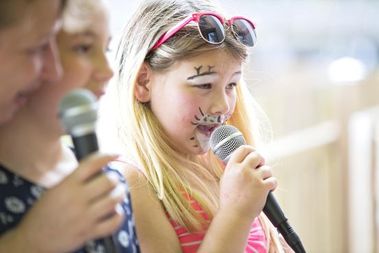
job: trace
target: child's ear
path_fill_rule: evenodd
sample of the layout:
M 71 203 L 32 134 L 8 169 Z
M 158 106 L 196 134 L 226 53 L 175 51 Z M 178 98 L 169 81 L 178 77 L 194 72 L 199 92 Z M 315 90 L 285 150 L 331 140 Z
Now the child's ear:
M 135 96 L 138 101 L 142 103 L 145 103 L 150 101 L 151 83 L 151 70 L 149 66 L 145 63 L 143 63 L 139 71 L 136 82 L 135 92 Z

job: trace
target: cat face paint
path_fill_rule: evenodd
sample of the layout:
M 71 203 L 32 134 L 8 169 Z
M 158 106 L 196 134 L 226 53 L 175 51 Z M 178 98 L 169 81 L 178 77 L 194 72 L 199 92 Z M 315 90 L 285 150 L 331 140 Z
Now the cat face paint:
M 219 123 L 221 124 L 227 120 L 226 117 L 231 115 L 214 115 L 204 114 L 204 113 L 200 107 L 199 106 L 199 111 L 200 115 L 199 116 L 197 115 L 194 116 L 194 121 L 190 122 L 194 125 L 209 125 Z
M 187 80 L 192 80 L 198 77 L 209 75 L 215 74 L 218 73 L 212 70 L 213 69 L 215 68 L 215 66 L 208 65 L 208 70 L 207 70 L 203 72 L 201 72 L 203 68 L 203 65 L 199 65 L 201 66 L 195 67 L 194 68 L 197 73 L 194 75 L 187 78 Z
M 194 120 L 190 123 L 196 126 L 198 130 L 195 134 L 195 136 L 190 139 L 191 141 L 195 142 L 194 147 L 200 147 L 203 151 L 207 151 L 210 147 L 209 146 L 209 142 L 210 136 L 214 130 L 216 128 L 221 125 L 222 125 L 229 119 L 231 115 L 229 113 L 224 115 L 215 115 L 205 114 L 201 108 L 200 106 L 199 109 L 199 114 L 194 116 Z
M 174 149 L 183 154 L 187 154 L 196 155 L 203 154 L 209 150 L 209 141 L 210 135 L 214 128 L 223 124 L 229 119 L 234 110 L 237 100 L 237 96 L 235 87 L 241 78 L 242 61 L 235 58 L 225 50 L 214 50 L 187 59 L 178 61 L 169 68 L 163 72 L 153 72 L 150 94 L 151 95 L 150 106 L 153 113 L 167 135 L 170 144 Z

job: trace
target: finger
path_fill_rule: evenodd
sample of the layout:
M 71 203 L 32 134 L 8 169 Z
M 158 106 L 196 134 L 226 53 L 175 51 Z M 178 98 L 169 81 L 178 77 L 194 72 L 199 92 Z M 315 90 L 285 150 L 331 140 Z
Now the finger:
M 254 151 L 250 153 L 245 157 L 245 158 L 242 163 L 243 167 L 247 169 L 255 169 L 260 167 L 264 165 L 265 162 L 263 157 L 258 153 Z
M 262 179 L 263 180 L 267 179 L 271 177 L 272 177 L 272 171 L 270 167 L 268 166 L 262 166 L 257 169 L 257 171 L 260 175 Z
M 125 185 L 121 184 L 119 184 L 113 191 L 106 195 L 102 197 L 97 199 L 89 209 L 89 213 L 96 221 L 101 220 L 108 217 L 109 216 L 114 214 L 116 206 L 120 205 L 124 200 L 126 197 L 126 189 Z
M 245 159 L 247 155 L 256 150 L 251 146 L 249 145 L 242 145 L 233 152 L 229 160 L 229 163 L 241 163 Z
M 116 173 L 109 171 L 111 172 L 105 172 L 101 173 L 87 181 L 85 186 L 84 187 L 83 192 L 88 195 L 87 196 L 89 200 L 89 201 L 93 201 L 100 197 L 105 195 L 109 193 L 113 190 L 119 185 L 121 185 L 119 177 Z
M 264 184 L 265 184 L 269 191 L 273 191 L 277 188 L 278 182 L 277 184 L 277 179 L 274 177 L 270 177 L 264 180 Z
M 124 220 L 125 215 L 123 210 L 121 206 L 119 204 L 115 209 L 114 215 L 113 215 L 107 219 L 105 219 L 98 223 L 93 230 L 93 234 L 94 238 L 97 238 L 104 237 L 112 233 L 118 228 L 120 227 Z
M 78 168 L 75 171 L 73 175 L 78 177 L 80 181 L 85 181 L 89 179 L 95 175 L 101 172 L 102 172 L 103 167 L 105 167 L 108 163 L 117 159 L 119 157 L 116 155 L 108 155 L 96 153 L 91 155 L 85 159 L 80 163 Z

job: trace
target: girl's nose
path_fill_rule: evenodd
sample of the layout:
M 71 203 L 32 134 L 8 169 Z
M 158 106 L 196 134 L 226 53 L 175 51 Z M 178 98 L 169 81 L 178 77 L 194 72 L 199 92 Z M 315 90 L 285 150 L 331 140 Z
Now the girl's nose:
M 95 77 L 97 81 L 105 83 L 111 79 L 113 75 L 113 71 L 110 66 L 108 62 L 108 60 L 105 54 L 103 54 L 99 60 L 97 66 Z
M 230 102 L 229 96 L 224 92 L 219 92 L 221 93 L 216 95 L 211 99 L 213 99 L 211 108 L 210 113 L 211 111 L 212 115 L 220 115 L 225 114 L 229 112 L 231 107 Z

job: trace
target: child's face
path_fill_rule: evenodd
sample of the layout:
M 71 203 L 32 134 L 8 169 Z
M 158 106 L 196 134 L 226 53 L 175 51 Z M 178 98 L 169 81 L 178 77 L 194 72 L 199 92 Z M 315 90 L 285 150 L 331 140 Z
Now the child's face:
M 55 40 L 55 34 L 59 28 L 59 22 L 57 22 L 60 1 L 56 0 L 39 0 L 32 3 L 23 3 L 19 8 L 22 13 L 18 21 L 8 27 L 1 28 L 0 33 L 0 78 L 1 82 L 0 89 L 0 124 L 5 122 L 11 119 L 16 111 L 24 105 L 32 94 L 39 88 L 43 82 L 51 82 L 55 81 L 60 77 L 61 71 L 61 67 L 58 59 Z
M 60 83 L 65 91 L 75 88 L 79 88 L 81 87 L 89 89 L 98 97 L 104 94 L 106 84 L 112 76 L 113 74 L 106 57 L 106 51 L 108 47 L 110 36 L 109 32 L 108 21 L 105 10 L 99 10 L 89 17 L 91 22 L 88 22 L 89 25 L 84 29 L 77 32 L 70 32 L 63 30 L 58 33 L 57 41 L 58 47 L 61 57 L 64 74 Z
M 236 86 L 241 77 L 241 61 L 235 58 L 225 51 L 215 50 L 195 57 L 180 61 L 171 66 L 169 70 L 162 73 L 155 73 L 152 78 L 151 95 L 151 107 L 153 112 L 163 126 L 166 132 L 170 138 L 171 142 L 178 151 L 187 154 L 203 154 L 209 150 L 209 141 L 212 131 L 218 126 L 222 124 L 229 118 L 235 109 L 236 99 Z
M 61 59 L 63 70 L 63 77 L 56 83 L 39 91 L 31 98 L 29 112 L 38 115 L 40 115 L 40 121 L 49 122 L 56 120 L 60 101 L 68 92 L 75 88 L 86 88 L 90 90 L 99 97 L 103 94 L 107 83 L 113 74 L 106 57 L 106 52 L 110 38 L 108 24 L 108 20 L 105 9 L 101 9 L 86 18 L 91 19 L 87 26 L 81 30 L 74 32 L 68 32 L 62 29 L 58 32 L 57 39 L 57 44 Z

